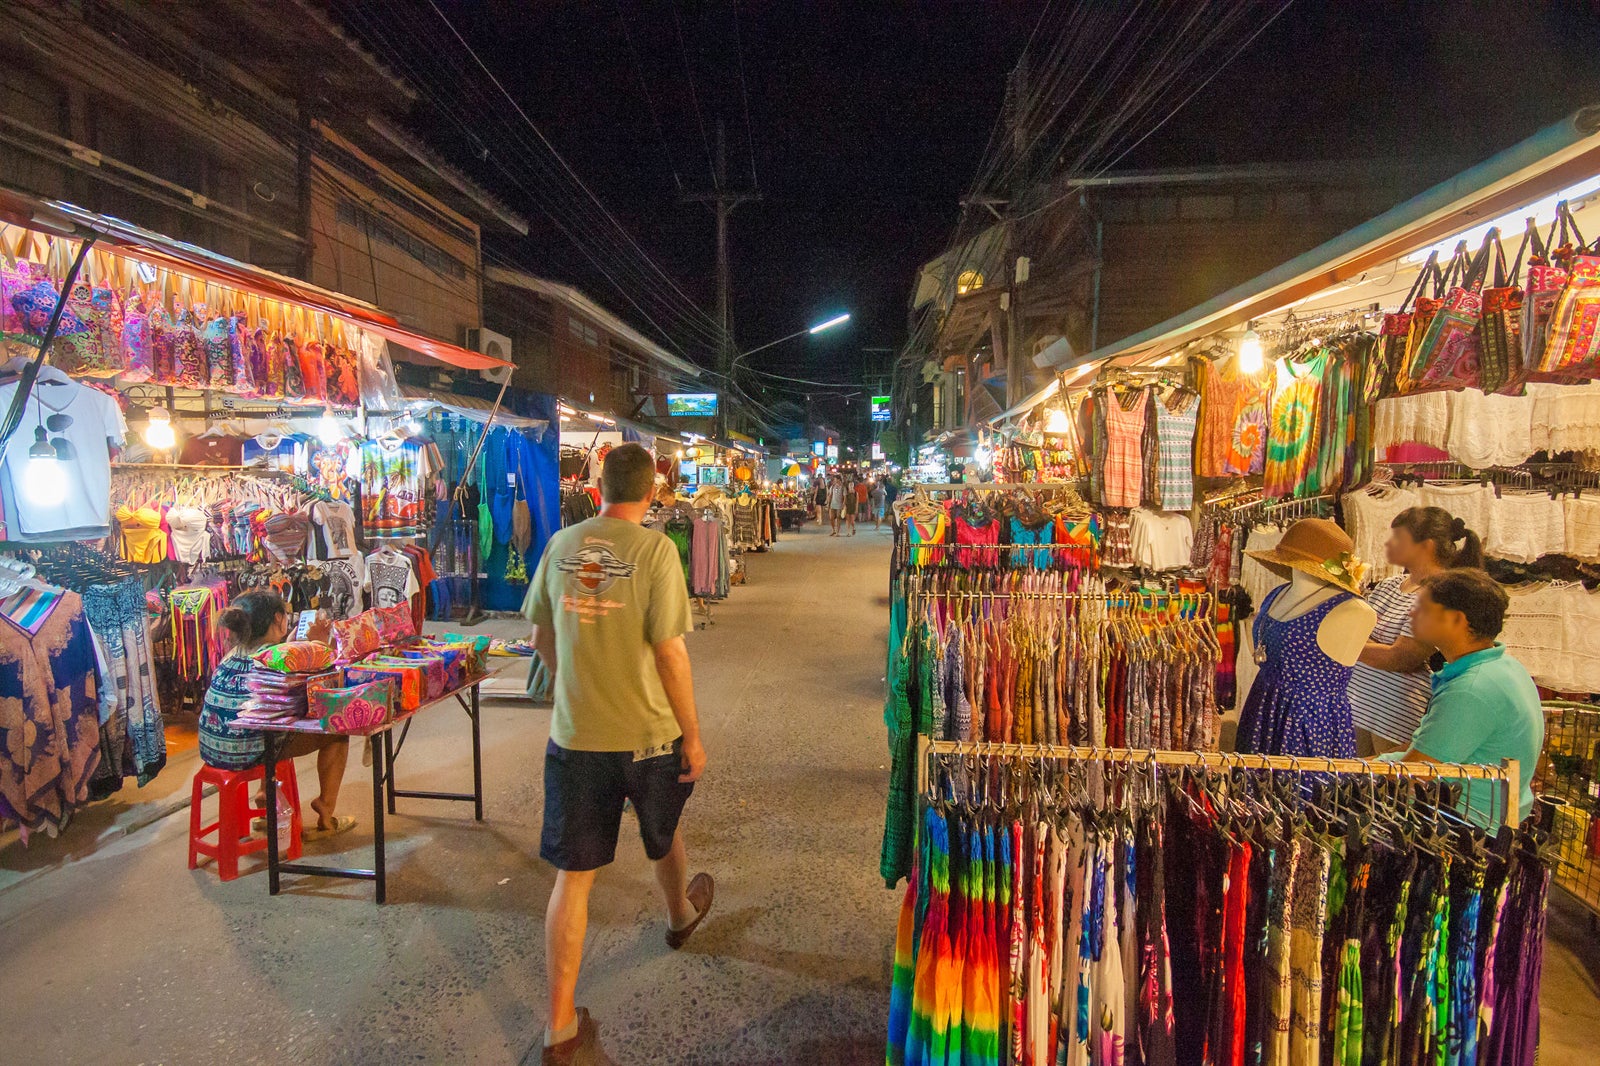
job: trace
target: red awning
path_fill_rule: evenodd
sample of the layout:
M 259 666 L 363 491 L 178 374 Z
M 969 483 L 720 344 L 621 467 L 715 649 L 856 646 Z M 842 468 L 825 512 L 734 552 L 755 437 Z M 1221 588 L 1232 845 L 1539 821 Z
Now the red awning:
M 0 219 L 26 228 L 70 238 L 81 238 L 92 233 L 98 237 L 98 245 L 119 255 L 186 274 L 267 299 L 291 303 L 337 317 L 446 364 L 463 369 L 476 370 L 513 365 L 509 362 L 408 330 L 392 316 L 369 303 L 227 257 L 108 216 L 94 214 L 70 204 L 36 198 L 0 188 Z

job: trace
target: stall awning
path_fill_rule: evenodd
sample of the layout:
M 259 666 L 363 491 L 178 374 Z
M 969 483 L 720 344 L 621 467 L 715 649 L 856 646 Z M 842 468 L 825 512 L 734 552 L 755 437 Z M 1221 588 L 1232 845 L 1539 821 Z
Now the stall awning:
M 116 218 L 89 212 L 72 204 L 32 197 L 12 190 L 0 189 L 0 220 L 69 239 L 78 239 L 93 234 L 107 251 L 272 300 L 294 303 L 336 317 L 459 369 L 479 370 L 512 365 L 508 362 L 414 332 L 372 304 L 236 260 L 154 232 Z
M 515 415 L 502 405 L 497 409 L 493 402 L 483 398 L 401 385 L 401 392 L 409 407 L 428 406 L 440 408 L 476 422 L 485 424 L 492 420 L 497 425 L 534 430 L 541 436 L 549 424 L 548 420 Z
M 1378 270 L 1402 296 L 1407 286 L 1393 276 L 1408 271 L 1413 276 L 1420 264 L 1403 265 L 1407 256 L 1554 196 L 1600 173 L 1600 105 L 1587 107 L 1478 165 L 1291 260 L 1204 303 L 1141 332 L 1085 354 L 1039 363 L 1059 370 L 1116 361 L 1124 363 L 1149 361 L 1190 343 L 1299 306 L 1338 286 L 1343 303 L 1359 302 L 1356 285 Z M 1001 414 L 996 422 L 1013 419 L 1055 395 L 1057 384 L 1052 382 Z M 1516 227 L 1505 239 L 1519 239 Z

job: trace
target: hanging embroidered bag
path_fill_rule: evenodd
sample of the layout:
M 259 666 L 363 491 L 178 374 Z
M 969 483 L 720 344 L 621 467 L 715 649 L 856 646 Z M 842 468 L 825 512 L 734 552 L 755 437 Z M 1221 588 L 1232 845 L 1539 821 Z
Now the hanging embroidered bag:
M 1411 309 L 1426 283 L 1431 280 L 1437 288 L 1441 280 L 1437 251 L 1433 251 L 1418 274 L 1408 294 L 1396 312 L 1385 314 L 1380 330 L 1380 343 L 1374 351 L 1375 363 L 1368 373 L 1365 398 L 1368 403 L 1397 394 L 1398 382 L 1406 366 L 1414 313 Z
M 1600 324 L 1600 239 L 1591 247 L 1586 248 L 1573 220 L 1568 225 L 1575 241 L 1574 252 L 1566 259 L 1567 280 L 1552 310 L 1547 341 L 1539 367 L 1540 371 L 1563 375 L 1565 381 L 1594 378 L 1600 358 L 1600 338 L 1596 335 Z
M 1457 282 L 1446 293 L 1416 349 L 1412 352 L 1407 374 L 1412 393 L 1477 387 L 1480 380 L 1480 345 L 1477 329 L 1482 311 L 1481 285 L 1489 251 L 1487 240 L 1476 257 L 1467 259 L 1465 242 L 1459 244 L 1446 278 L 1454 276 Z
M 1523 257 L 1536 233 L 1531 218 L 1509 275 L 1505 267 L 1503 247 L 1498 231 L 1491 229 L 1490 236 L 1494 243 L 1494 276 L 1492 285 L 1484 289 L 1482 315 L 1479 323 L 1481 388 L 1485 392 L 1520 396 L 1525 390 L 1520 333 L 1524 294 L 1518 283 Z

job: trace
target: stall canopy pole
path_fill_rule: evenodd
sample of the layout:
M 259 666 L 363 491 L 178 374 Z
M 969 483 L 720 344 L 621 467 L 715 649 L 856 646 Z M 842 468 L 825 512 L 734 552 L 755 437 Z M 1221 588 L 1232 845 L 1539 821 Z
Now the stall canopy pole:
M 97 239 L 93 235 L 84 238 L 63 281 L 58 299 L 35 356 L 22 370 L 19 386 L 0 426 L 0 456 L 4 455 L 23 415 L 41 366 L 56 335 L 65 309 L 65 304 L 88 253 Z

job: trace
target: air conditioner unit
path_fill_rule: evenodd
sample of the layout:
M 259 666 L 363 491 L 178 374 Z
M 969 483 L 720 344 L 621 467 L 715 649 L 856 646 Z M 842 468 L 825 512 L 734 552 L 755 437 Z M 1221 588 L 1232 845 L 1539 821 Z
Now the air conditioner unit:
M 467 332 L 467 346 L 480 353 L 510 362 L 512 358 L 512 343 L 510 338 L 497 332 L 482 328 L 469 328 Z M 484 380 L 497 384 L 503 384 L 510 380 L 515 367 L 509 365 L 482 369 L 479 373 Z

